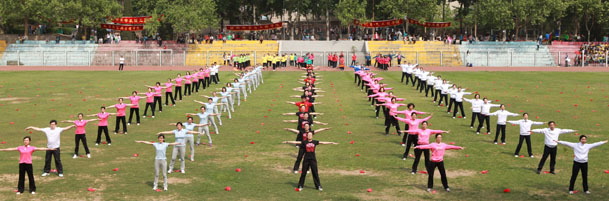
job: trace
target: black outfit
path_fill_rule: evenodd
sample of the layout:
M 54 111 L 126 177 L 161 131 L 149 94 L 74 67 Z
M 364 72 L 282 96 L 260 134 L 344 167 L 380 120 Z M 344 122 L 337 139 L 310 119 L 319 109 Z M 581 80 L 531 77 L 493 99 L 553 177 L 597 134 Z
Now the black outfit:
M 301 146 L 305 148 L 304 160 L 302 168 L 302 173 L 299 182 L 298 187 L 301 188 L 304 186 L 305 179 L 306 179 L 307 172 L 311 167 L 311 171 L 313 175 L 314 184 L 317 189 L 321 188 L 321 186 L 318 174 L 317 162 L 315 154 L 315 149 L 318 144 L 319 146 L 319 141 L 315 140 L 310 141 L 312 142 L 306 141 L 302 141 L 302 142 Z
M 415 159 L 412 166 L 412 172 L 416 172 L 418 168 L 418 164 L 420 160 L 422 152 L 424 154 L 425 158 L 425 168 L 427 171 L 430 166 L 430 153 L 429 149 L 423 149 L 425 150 L 417 149 L 416 149 L 414 150 L 415 154 Z
M 403 158 L 407 158 L 408 156 L 409 148 L 410 150 L 411 145 L 414 147 L 418 145 L 417 143 L 418 141 L 418 135 L 413 135 L 407 134 L 408 138 L 406 144 L 405 153 L 404 151 Z
M 550 172 L 554 173 L 555 167 L 556 155 L 557 151 L 557 147 L 550 147 L 547 145 L 545 145 L 544 148 L 544 152 L 539 164 L 538 168 L 538 172 L 541 171 L 548 157 L 549 154 L 550 156 Z
M 120 124 L 118 123 L 122 122 L 123 130 L 124 133 L 127 133 L 126 120 L 125 116 L 117 116 L 116 119 L 116 124 L 114 132 L 117 133 L 119 132 Z
M 136 115 L 136 121 L 139 125 L 140 121 L 139 107 L 137 108 L 130 108 L 129 124 L 131 124 L 133 116 L 134 111 Z
M 24 191 L 25 174 L 27 173 L 29 182 L 29 188 L 30 192 L 34 192 L 36 191 L 36 187 L 33 174 L 33 169 L 32 164 L 20 163 L 19 164 L 19 175 L 18 188 L 18 192 L 23 193 Z
M 480 118 L 480 112 L 472 112 L 472 117 L 471 117 L 472 119 L 471 120 L 470 127 L 473 127 L 474 125 L 474 123 L 477 116 L 479 120 Z
M 55 161 L 55 165 L 59 174 L 63 174 L 63 167 L 60 158 L 60 149 L 59 147 L 54 150 L 48 150 L 46 151 L 45 160 L 45 164 L 43 172 L 45 173 L 49 173 L 51 169 L 51 158 L 54 157 Z
M 154 96 L 153 105 L 152 109 L 153 111 L 155 110 L 155 106 L 157 106 L 158 104 L 159 111 L 162 112 L 162 96 Z
M 495 137 L 494 142 L 497 143 L 498 138 L 500 131 L 501 133 L 501 139 L 502 143 L 505 143 L 505 133 L 506 125 L 503 125 L 497 124 L 496 132 L 496 136 Z
M 176 85 L 175 90 L 176 94 L 175 92 L 173 99 L 176 100 L 177 100 L 178 94 L 180 99 L 178 100 L 182 100 L 182 88 L 181 86 L 177 86 Z
M 155 116 L 154 111 L 154 106 L 155 108 L 154 103 L 154 102 L 152 103 L 146 103 L 144 114 L 144 116 L 147 116 L 147 113 L 149 106 L 152 112 L 152 116 Z
M 452 107 L 455 102 L 455 98 L 452 98 L 451 96 L 450 101 L 450 103 L 449 101 L 447 112 L 451 112 Z
M 171 99 L 172 105 L 175 105 L 175 102 L 172 92 L 165 92 L 165 101 L 166 99 L 165 105 L 168 105 L 169 100 Z
M 515 155 L 519 155 L 519 154 L 523 141 L 526 140 L 529 157 L 530 156 L 534 155 L 532 153 L 531 144 L 530 135 L 520 135 L 519 142 L 516 149 L 515 154 Z
M 490 131 L 490 116 L 488 115 L 480 114 L 479 117 L 479 124 L 477 130 L 477 132 L 481 132 L 480 131 L 482 127 L 484 122 L 486 122 L 487 133 L 491 132 Z
M 184 95 L 185 96 L 187 96 L 187 92 L 189 97 L 191 94 L 191 89 L 192 91 L 191 86 L 191 84 L 185 84 Z
M 99 144 L 101 141 L 101 135 L 103 131 L 105 134 L 106 141 L 107 143 L 111 143 L 111 139 L 110 139 L 108 131 L 108 127 L 106 126 L 98 126 L 98 130 L 97 135 L 96 144 Z M 86 141 L 85 142 L 86 144 Z
M 430 164 L 428 174 L 428 188 L 433 188 L 433 179 L 436 166 L 437 167 L 441 175 L 441 179 L 444 189 L 449 188 L 448 185 L 446 174 L 443 161 L 437 162 L 433 162 L 433 160 Z
M 462 117 L 466 117 L 464 111 L 463 106 L 463 102 L 460 102 L 455 100 L 454 102 L 455 102 L 453 113 L 453 117 L 455 117 L 458 112 L 459 109 L 461 111 Z
M 577 176 L 580 170 L 581 170 L 582 174 L 582 178 L 583 188 L 584 192 L 588 191 L 587 175 L 588 171 L 588 163 L 581 163 L 574 161 L 573 166 L 571 179 L 570 180 L 569 191 L 573 191 L 574 187 L 574 184 L 577 178 Z
M 84 147 L 86 154 L 90 154 L 86 140 L 86 134 L 76 134 L 75 137 L 75 150 L 74 154 L 77 155 L 78 155 L 79 147 L 80 144 L 79 141 L 82 141 L 82 143 Z

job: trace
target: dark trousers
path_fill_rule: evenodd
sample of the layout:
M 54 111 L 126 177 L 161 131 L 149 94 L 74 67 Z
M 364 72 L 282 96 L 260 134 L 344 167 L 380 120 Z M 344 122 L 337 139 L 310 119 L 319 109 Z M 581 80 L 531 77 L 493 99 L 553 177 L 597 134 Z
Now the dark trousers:
M 185 84 L 184 92 L 184 96 L 187 96 L 187 93 L 189 97 L 191 94 L 191 84 Z
M 519 155 L 520 150 L 523 142 L 524 141 L 526 140 L 527 146 L 527 148 L 529 156 L 530 156 L 534 155 L 532 153 L 531 144 L 530 135 L 520 135 L 519 142 L 516 149 L 515 154 L 515 155 Z
M 472 112 L 471 123 L 470 122 L 470 127 L 473 127 L 476 119 L 477 116 L 479 120 L 480 118 L 480 113 L 478 112 Z
M 465 117 L 465 114 L 463 108 L 463 103 L 461 102 L 459 102 L 455 100 L 455 102 L 454 107 L 455 107 L 453 111 L 453 117 L 455 117 L 458 112 L 459 108 L 461 111 L 462 117 Z
M 303 163 L 301 176 L 299 182 L 298 186 L 303 188 L 305 180 L 306 178 L 307 172 L 311 167 L 311 173 L 312 173 L 315 186 L 317 188 L 321 187 L 321 186 L 318 173 L 317 163 L 316 159 L 305 159 Z
M 43 172 L 45 173 L 49 173 L 51 169 L 51 161 L 52 157 L 54 158 L 56 169 L 57 167 L 57 171 L 59 174 L 63 174 L 63 168 L 60 157 L 60 148 L 56 148 L 55 150 L 47 150 L 45 156 L 45 164 Z
M 447 112 L 451 112 L 452 106 L 454 105 L 455 101 L 455 99 L 454 98 L 450 98 L 450 103 L 449 101 Z
M 499 134 L 501 133 L 501 139 L 502 143 L 505 143 L 505 133 L 506 125 L 502 125 L 498 124 L 497 123 L 496 134 L 494 141 L 496 143 L 498 139 Z
M 139 123 L 140 123 L 140 119 L 139 108 L 130 108 L 129 124 L 131 124 L 134 112 L 136 115 L 136 122 Z
M 86 135 L 84 134 L 76 134 L 75 137 L 75 150 L 74 154 L 77 155 L 78 155 L 79 149 L 79 145 L 80 145 L 79 141 L 82 141 L 82 143 L 84 147 L 86 154 L 90 154 L 87 143 L 86 139 Z
M 406 85 L 410 84 L 409 83 L 409 78 L 413 84 L 414 87 L 414 84 L 415 80 L 413 78 L 412 74 L 407 73 L 406 76 Z
M 425 170 L 428 170 L 430 163 L 430 153 L 429 149 L 423 149 L 425 150 L 419 149 L 414 149 L 415 154 L 415 158 L 412 167 L 412 172 L 416 172 L 417 171 L 419 162 L 422 154 L 424 154 L 425 158 Z
M 150 107 L 152 114 L 152 116 L 155 116 L 154 111 L 154 106 L 155 108 L 154 103 L 154 102 L 152 103 L 146 103 L 144 114 L 144 116 L 147 116 L 147 112 L 149 107 Z
M 162 112 L 162 97 L 160 96 L 154 96 L 153 110 L 154 110 L 154 107 L 157 106 L 158 106 L 160 112 Z
M 430 162 L 430 164 L 428 174 L 428 188 L 433 188 L 433 181 L 434 173 L 437 166 L 441 176 L 441 180 L 444 188 L 449 188 L 448 185 L 446 174 L 443 161 L 441 162 Z
M 124 64 L 119 64 L 119 69 L 117 70 L 122 71 L 124 67 Z
M 172 105 L 175 105 L 175 102 L 172 92 L 165 92 L 165 101 L 166 99 L 165 105 L 168 105 L 169 100 L 171 99 Z
M 387 110 L 386 120 L 386 124 L 385 133 L 388 134 L 391 126 L 394 126 L 396 129 L 396 133 L 399 133 L 400 129 L 400 127 L 398 121 L 395 117 L 388 114 L 389 109 L 385 109 Z
M 574 161 L 572 171 L 572 175 L 570 180 L 569 191 L 573 191 L 574 187 L 574 184 L 577 178 L 577 176 L 580 170 L 581 170 L 582 174 L 582 180 L 584 193 L 586 191 L 588 191 L 587 175 L 588 169 L 588 163 L 581 163 Z M 29 181 L 32 182 L 32 180 Z
M 404 134 L 402 138 L 402 144 L 405 144 L 407 140 L 409 134 L 405 133 Z M 406 122 L 405 125 L 404 130 L 409 130 L 409 126 Z
M 436 99 L 438 99 L 440 94 L 441 94 L 441 90 L 439 89 L 435 89 L 435 93 L 433 95 L 434 98 L 434 102 L 438 100 Z
M 108 127 L 106 126 L 98 126 L 98 129 L 96 142 L 98 145 L 101 141 L 101 135 L 103 131 L 105 134 L 106 141 L 107 143 L 111 143 L 111 141 L 108 131 Z
M 448 98 L 447 94 L 444 94 L 440 93 L 440 97 L 438 102 L 438 106 L 440 106 L 442 102 L 442 100 L 444 100 L 444 104 L 448 104 Z
M 538 171 L 541 171 L 548 157 L 548 154 L 550 157 L 550 171 L 553 172 L 554 172 L 555 168 L 556 156 L 557 151 L 557 147 L 555 147 L 551 148 L 546 145 L 544 147 L 544 152 L 539 164 L 538 169 Z
M 197 82 L 193 82 L 190 90 L 193 94 L 195 91 L 198 92 L 199 87 L 201 83 L 198 81 Z
M 120 124 L 118 123 L 122 122 L 123 130 L 124 133 L 128 132 L 127 131 L 126 123 L 126 119 L 125 116 L 117 116 L 116 119 L 116 124 L 114 132 L 117 133 L 118 133 L 120 126 L 119 126 Z
M 175 89 L 174 100 L 177 100 L 179 94 L 179 100 L 182 100 L 182 90 L 181 86 L 176 86 Z
M 480 131 L 484 123 L 486 122 L 487 133 L 490 132 L 490 116 L 486 115 L 480 114 L 478 120 L 479 118 L 479 124 L 477 130 L 477 132 L 481 132 Z
M 404 81 L 405 76 L 408 83 L 407 73 L 406 72 L 402 72 L 401 81 L 401 82 L 405 82 Z
M 425 88 L 425 95 L 427 98 L 430 90 L 432 93 L 432 97 L 433 95 L 433 86 L 431 85 L 426 85 Z
M 29 188 L 30 192 L 34 192 L 36 191 L 36 187 L 33 174 L 33 169 L 32 164 L 19 163 L 19 175 L 18 188 L 18 192 L 23 193 L 24 191 L 25 175 L 27 172 L 29 183 Z
M 298 155 L 295 163 L 293 169 L 294 171 L 298 171 L 300 165 L 305 153 L 306 149 L 304 147 L 300 146 L 298 153 Z
M 406 147 L 403 156 L 403 158 L 407 158 L 408 156 L 409 149 L 410 149 L 412 144 L 412 148 L 413 147 L 417 146 L 418 139 L 418 135 L 413 135 L 407 134 L 408 138 L 406 143 Z

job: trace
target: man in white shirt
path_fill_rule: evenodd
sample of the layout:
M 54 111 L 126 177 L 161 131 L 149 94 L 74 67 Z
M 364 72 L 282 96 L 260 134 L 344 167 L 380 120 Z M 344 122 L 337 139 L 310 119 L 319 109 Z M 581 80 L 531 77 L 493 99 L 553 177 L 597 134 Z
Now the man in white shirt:
M 491 134 L 490 131 L 490 109 L 493 107 L 498 107 L 501 105 L 495 104 L 491 104 L 489 100 L 485 97 L 484 99 L 483 97 L 483 103 L 481 106 L 481 110 L 479 118 L 479 124 L 477 130 L 477 134 L 479 134 L 481 129 L 483 126 L 484 122 L 486 122 L 487 134 Z
M 457 118 L 456 117 L 456 115 L 460 108 L 462 116 L 465 120 L 466 116 L 467 115 L 465 115 L 462 102 L 463 102 L 463 96 L 471 94 L 470 92 L 464 92 L 464 90 L 460 87 L 458 87 L 456 92 L 455 95 L 455 107 L 453 111 L 453 119 Z
M 435 88 L 435 92 L 436 93 L 432 94 L 434 99 L 434 103 L 436 103 L 436 102 L 439 97 L 440 93 L 441 93 L 442 85 L 445 81 L 446 80 L 441 79 L 441 75 L 440 77 L 439 75 L 433 84 L 434 90 Z
M 560 144 L 570 147 L 574 150 L 574 160 L 572 174 L 570 181 L 569 190 L 569 194 L 573 194 L 574 186 L 575 181 L 580 170 L 581 170 L 582 174 L 583 189 L 587 195 L 591 193 L 588 189 L 587 177 L 588 167 L 588 152 L 593 148 L 604 144 L 608 142 L 607 140 L 591 144 L 586 144 L 588 138 L 584 135 L 581 135 L 579 139 L 581 141 L 578 143 L 574 143 L 562 141 L 554 141 Z
M 480 94 L 475 94 L 474 99 L 472 99 L 462 98 L 466 101 L 471 103 L 472 105 L 472 119 L 470 124 L 470 128 L 473 128 L 476 118 L 480 119 L 480 111 L 481 113 L 482 104 L 484 104 L 484 101 L 480 99 Z
M 519 125 L 520 127 L 520 135 L 519 142 L 516 149 L 515 153 L 515 157 L 519 157 L 519 152 L 521 148 L 523 141 L 526 140 L 529 157 L 533 158 L 533 157 L 530 140 L 530 132 L 529 132 L 532 125 L 542 125 L 545 123 L 541 122 L 537 122 L 529 120 L 528 119 L 528 113 L 523 113 L 523 119 L 515 121 L 507 121 L 507 122 L 512 124 Z
M 555 128 L 555 122 L 551 120 L 548 124 L 549 128 L 539 129 L 534 129 L 529 132 L 532 133 L 541 133 L 545 135 L 544 144 L 545 144 L 544 148 L 544 152 L 539 164 L 537 171 L 539 175 L 547 159 L 548 155 L 550 155 L 550 173 L 555 174 L 554 169 L 555 171 L 555 165 L 557 146 L 556 148 L 559 135 L 574 132 L 577 130 Z
M 125 58 L 121 55 L 120 59 L 119 60 L 119 69 L 117 70 L 122 71 L 123 71 L 124 64 Z
M 497 140 L 500 132 L 501 134 L 501 140 L 503 145 L 505 145 L 505 133 L 507 117 L 510 116 L 518 116 L 518 114 L 512 113 L 506 110 L 505 109 L 505 105 L 501 104 L 500 106 L 500 110 L 498 110 L 494 112 L 489 114 L 491 116 L 497 116 L 497 120 L 496 135 L 494 140 L 494 144 L 497 144 Z
M 63 177 L 63 167 L 60 158 L 60 136 L 61 132 L 69 129 L 75 127 L 75 125 L 68 126 L 63 128 L 56 126 L 58 121 L 54 120 L 50 120 L 50 127 L 45 128 L 41 128 L 30 126 L 24 130 L 33 130 L 43 132 L 46 134 L 47 139 L 48 143 L 47 144 L 47 148 L 52 149 L 46 151 L 45 160 L 45 165 L 42 176 L 44 177 L 50 174 L 51 166 L 51 158 L 54 157 L 57 170 L 59 177 Z

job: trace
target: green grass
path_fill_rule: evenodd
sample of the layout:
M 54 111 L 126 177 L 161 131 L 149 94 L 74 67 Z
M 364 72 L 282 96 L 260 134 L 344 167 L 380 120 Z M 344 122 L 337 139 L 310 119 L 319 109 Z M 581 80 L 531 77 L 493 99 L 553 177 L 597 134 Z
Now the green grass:
M 606 199 L 609 174 L 602 173 L 609 168 L 609 162 L 602 160 L 609 147 L 605 145 L 590 151 L 589 184 L 593 195 L 578 194 L 571 196 L 566 194 L 571 171 L 572 150 L 565 147 L 558 147 L 557 175 L 533 173 L 543 150 L 543 135 L 533 135 L 532 140 L 535 158 L 514 158 L 513 154 L 518 138 L 518 127 L 507 126 L 507 146 L 492 145 L 493 136 L 477 135 L 469 126 L 471 112 L 467 113 L 468 119 L 453 119 L 412 88 L 399 83 L 400 74 L 396 72 L 383 72 L 379 73 L 398 96 L 416 104 L 419 111 L 436 112 L 430 121 L 435 129 L 451 130 L 444 140 L 468 148 L 462 151 L 451 151 L 444 157 L 452 193 L 442 192 L 440 179 L 435 180 L 436 194 L 426 193 L 427 175 L 409 175 L 412 160 L 401 161 L 402 148 L 399 144 L 401 137 L 394 135 L 384 136 L 383 119 L 376 119 L 367 99 L 354 85 L 352 72 L 320 72 L 323 80 L 318 86 L 326 91 L 317 101 L 324 102 L 315 109 L 326 114 L 315 119 L 330 124 L 313 128 L 329 127 L 333 129 L 314 136 L 318 140 L 339 142 L 339 145 L 321 145 L 317 150 L 323 192 L 314 191 L 312 177 L 308 176 L 304 192 L 294 192 L 299 176 L 289 173 L 298 149 L 279 142 L 295 139 L 295 135 L 281 129 L 295 127 L 294 123 L 284 123 L 280 120 L 295 118 L 279 114 L 296 111 L 296 107 L 284 102 L 298 100 L 288 96 L 300 94 L 290 89 L 301 86 L 295 80 L 301 76 L 301 72 L 265 72 L 264 84 L 237 107 L 232 120 L 224 119 L 220 135 L 213 135 L 214 147 L 196 146 L 196 162 L 186 161 L 186 174 L 170 173 L 169 192 L 152 192 L 154 148 L 149 145 L 137 144 L 133 140 L 156 140 L 153 133 L 175 129 L 167 124 L 185 120 L 184 113 L 193 112 L 199 106 L 191 100 L 203 100 L 200 94 L 210 94 L 209 89 L 186 99 L 173 107 L 167 108 L 154 119 L 144 118 L 141 126 L 130 125 L 128 135 L 112 135 L 112 146 L 94 146 L 97 128 L 92 123 L 86 127 L 92 158 L 71 159 L 74 145 L 73 129 L 62 134 L 62 156 L 65 178 L 60 179 L 56 176 L 40 177 L 44 163 L 44 153 L 34 153 L 34 167 L 39 194 L 15 196 L 18 153 L 0 153 L 0 195 L 5 199 L 42 199 L 81 200 L 85 199 L 124 200 L 178 199 L 195 200 L 232 200 L 239 199 L 262 200 L 357 200 L 361 199 L 388 200 L 408 199 L 507 200 Z M 114 104 L 116 97 L 129 95 L 132 90 L 145 90 L 143 86 L 164 80 L 178 72 L 3 72 L 0 76 L 0 129 L 0 141 L 6 141 L 0 148 L 15 147 L 22 144 L 21 140 L 24 135 L 33 135 L 33 146 L 45 147 L 46 139 L 42 133 L 30 134 L 22 130 L 28 125 L 46 127 L 50 119 L 66 120 L 80 112 L 90 114 L 98 112 L 98 106 Z M 529 112 L 532 118 L 539 116 L 541 121 L 555 120 L 560 128 L 571 128 L 589 136 L 592 142 L 604 140 L 608 137 L 603 131 L 609 128 L 605 122 L 609 99 L 605 95 L 607 73 L 484 72 L 452 73 L 439 73 L 452 81 L 508 106 L 509 111 L 517 113 L 521 110 Z M 577 141 L 578 135 L 562 135 L 560 140 Z M 233 77 L 224 71 L 221 78 L 223 82 Z M 491 124 L 493 135 L 496 118 L 491 118 Z M 581 180 L 577 180 L 576 189 L 581 191 Z M 97 192 L 88 192 L 87 187 L 96 188 Z M 503 188 L 510 188 L 512 193 L 503 193 Z M 223 189 L 227 186 L 233 187 L 229 193 Z M 114 127 L 114 119 L 110 118 L 110 128 Z M 483 170 L 489 170 L 488 175 L 479 174 Z M 470 111 L 469 104 L 465 103 L 466 111 Z M 235 168 L 241 168 L 242 172 L 236 173 Z M 549 169 L 549 160 L 544 168 Z M 370 187 L 374 192 L 365 192 Z

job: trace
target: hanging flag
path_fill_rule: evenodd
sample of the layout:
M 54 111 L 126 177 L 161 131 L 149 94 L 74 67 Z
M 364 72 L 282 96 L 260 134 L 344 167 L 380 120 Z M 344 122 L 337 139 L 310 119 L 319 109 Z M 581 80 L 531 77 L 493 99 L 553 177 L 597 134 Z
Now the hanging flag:
M 112 20 L 113 23 L 122 24 L 145 24 L 145 20 L 153 17 L 151 16 L 144 16 L 142 17 L 125 17 L 117 18 Z
M 283 27 L 283 23 L 281 22 L 276 23 L 263 25 L 226 25 L 226 29 L 228 30 L 235 31 L 256 31 L 274 29 L 278 29 Z
M 403 20 L 401 19 L 393 19 L 393 20 L 375 21 L 364 23 L 359 24 L 363 27 L 373 28 L 380 27 L 395 26 L 399 25 L 403 23 Z
M 106 29 L 110 29 L 122 31 L 142 31 L 144 26 L 140 25 L 124 25 L 106 24 L 101 24 L 101 28 Z
M 409 24 L 413 24 L 426 27 L 433 28 L 438 28 L 449 27 L 451 23 L 449 22 L 428 22 L 422 23 L 416 20 L 409 18 L 408 19 Z

